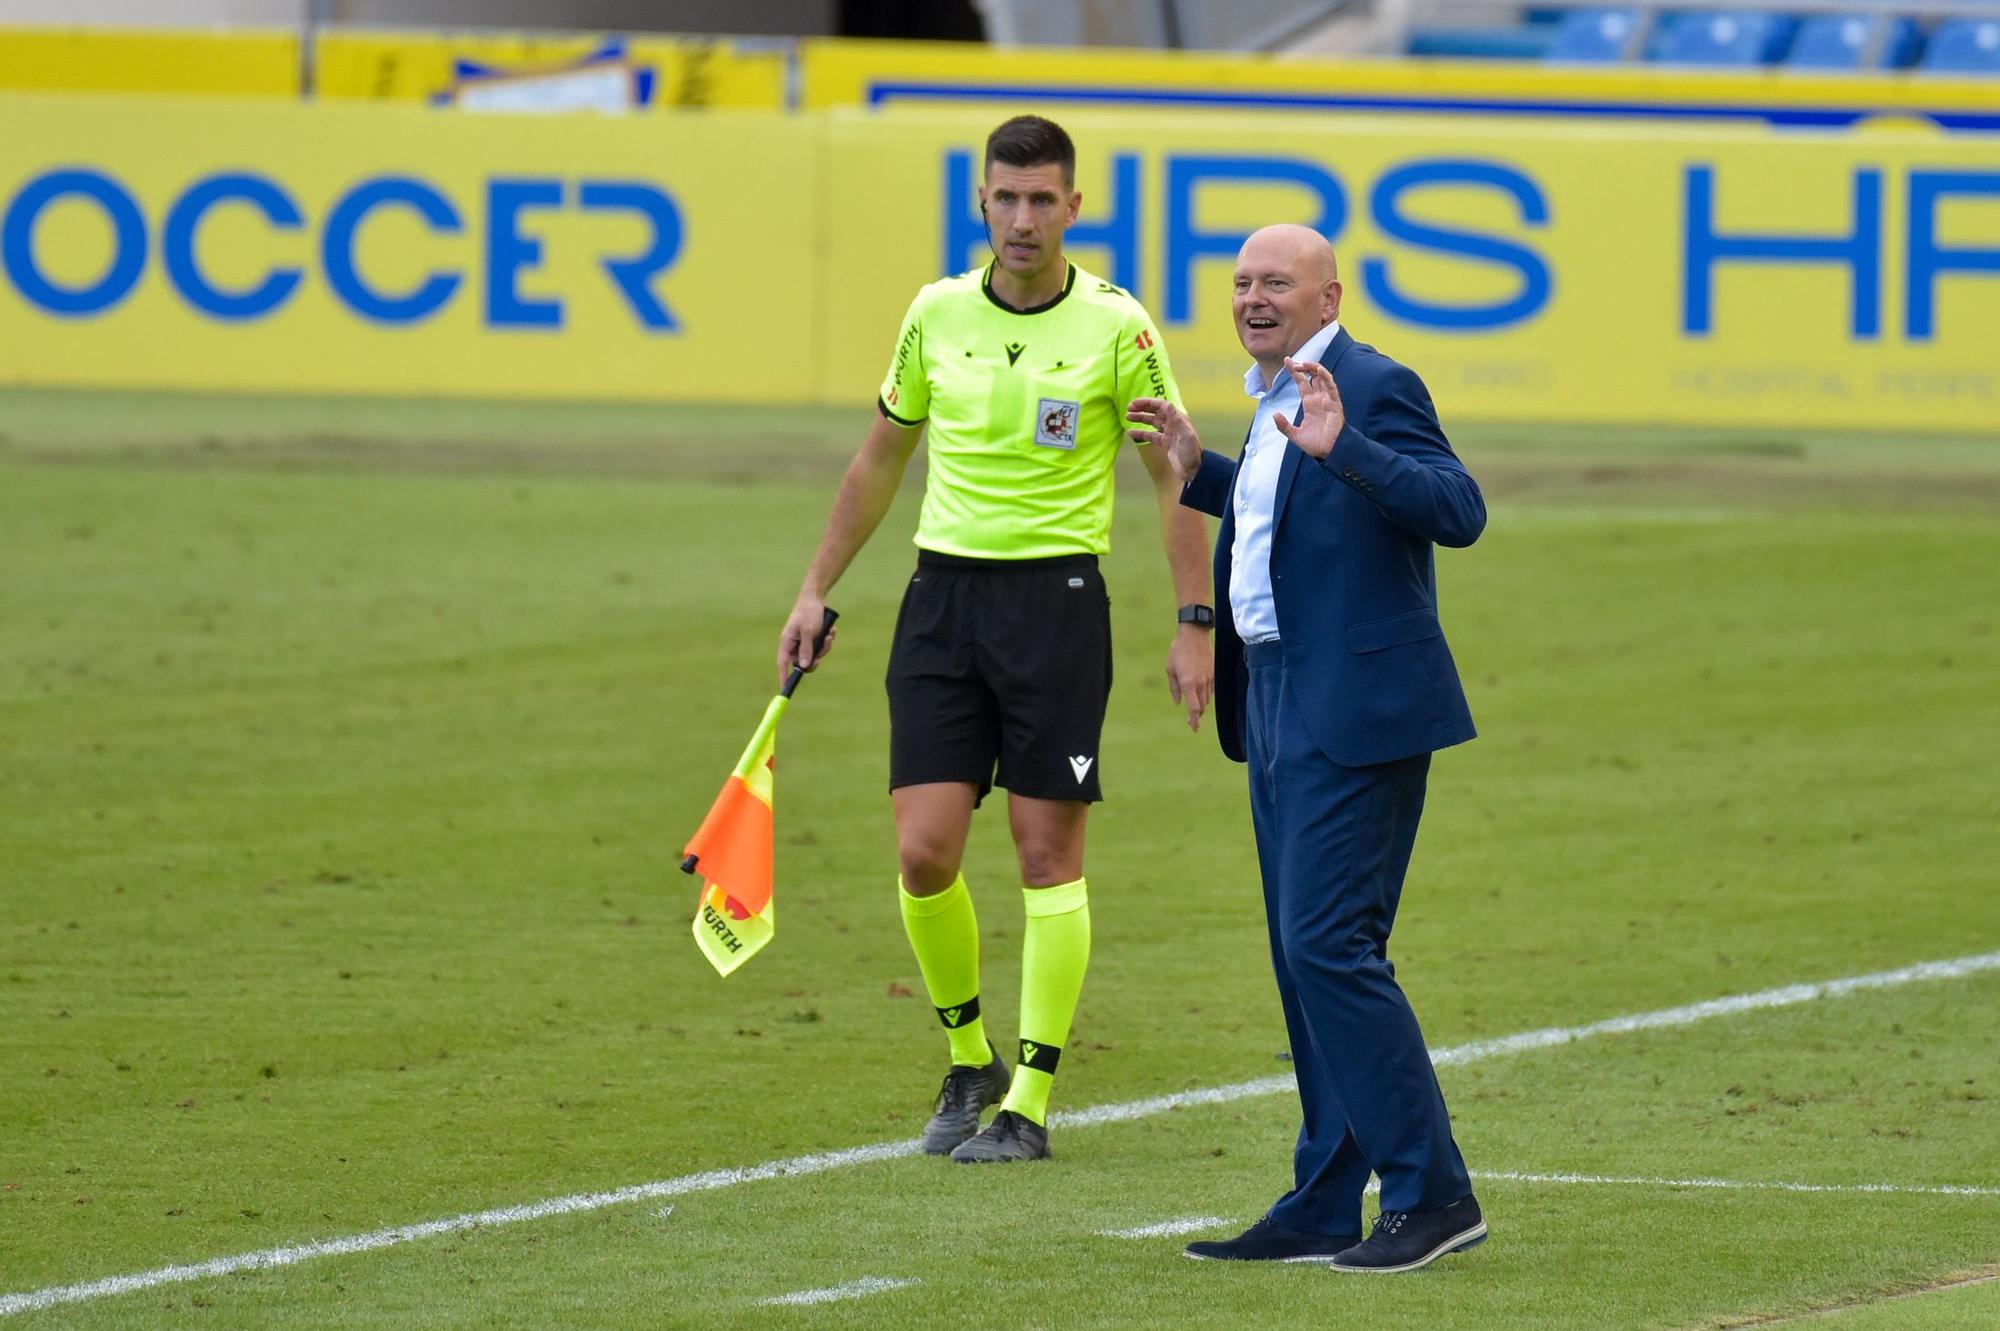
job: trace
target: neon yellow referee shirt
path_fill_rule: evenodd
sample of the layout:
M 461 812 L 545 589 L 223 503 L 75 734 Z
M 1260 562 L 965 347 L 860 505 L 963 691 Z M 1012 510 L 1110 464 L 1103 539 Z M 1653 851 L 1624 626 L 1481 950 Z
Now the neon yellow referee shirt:
M 1108 552 L 1113 500 L 1113 464 L 1126 436 L 1125 409 L 1140 395 L 1181 401 L 1160 336 L 1146 310 L 1128 292 L 1071 264 L 1062 293 L 1044 305 L 1020 312 L 1003 305 L 990 290 L 990 267 L 927 284 L 909 306 L 879 401 L 881 412 L 903 425 L 929 424 L 926 488 L 915 542 L 921 549 L 973 558 L 1021 559 Z

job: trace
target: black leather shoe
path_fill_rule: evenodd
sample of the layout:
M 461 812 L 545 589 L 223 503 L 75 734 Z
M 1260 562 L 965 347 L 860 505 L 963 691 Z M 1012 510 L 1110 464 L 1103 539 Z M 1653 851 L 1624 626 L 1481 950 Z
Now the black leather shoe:
M 1248 1230 L 1233 1239 L 1195 1242 L 1186 1246 L 1183 1256 L 1198 1260 L 1268 1261 L 1278 1262 L 1329 1262 L 1340 1252 L 1354 1248 L 1360 1241 L 1360 1235 L 1325 1236 L 1302 1233 L 1277 1224 L 1266 1215 L 1254 1223 Z
M 1366 1241 L 1338 1255 L 1332 1262 L 1333 1269 L 1344 1272 L 1390 1274 L 1417 1270 L 1447 1254 L 1468 1249 L 1486 1240 L 1488 1231 L 1476 1199 L 1470 1195 L 1444 1209 L 1424 1212 L 1382 1211 Z
M 954 1163 L 977 1164 L 1040 1160 L 1051 1158 L 1048 1129 L 1021 1114 L 1003 1108 L 984 1130 L 969 1138 L 951 1151 L 950 1158 Z
M 944 1079 L 936 1101 L 935 1112 L 924 1128 L 920 1141 L 922 1151 L 929 1155 L 949 1155 L 957 1146 L 978 1133 L 981 1110 L 1004 1099 L 1009 1086 L 1009 1074 L 1001 1056 L 988 1041 L 993 1059 L 984 1067 L 952 1066 Z

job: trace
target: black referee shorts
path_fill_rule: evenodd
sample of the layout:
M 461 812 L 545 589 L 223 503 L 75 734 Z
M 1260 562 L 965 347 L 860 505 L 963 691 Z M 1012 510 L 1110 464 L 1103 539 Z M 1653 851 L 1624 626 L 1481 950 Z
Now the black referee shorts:
M 1108 594 L 1093 555 L 1010 561 L 968 559 L 921 551 L 899 613 L 887 674 L 891 741 L 890 788 L 936 782 L 972 782 L 982 800 L 995 784 L 1025 798 L 1100 801 L 1099 743 L 1112 676 Z

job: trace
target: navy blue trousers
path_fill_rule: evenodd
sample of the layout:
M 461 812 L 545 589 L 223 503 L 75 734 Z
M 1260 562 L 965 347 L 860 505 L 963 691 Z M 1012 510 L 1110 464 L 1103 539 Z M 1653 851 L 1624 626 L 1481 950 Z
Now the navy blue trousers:
M 1384 1210 L 1425 1211 L 1449 1206 L 1472 1192 L 1421 1030 L 1387 957 L 1387 944 L 1422 811 L 1430 754 L 1365 768 L 1344 768 L 1327 758 L 1307 732 L 1286 687 L 1282 650 L 1276 643 L 1247 646 L 1249 669 L 1246 730 L 1251 806 L 1260 860 L 1273 965 L 1285 1015 L 1304 1117 L 1294 1154 L 1294 1186 L 1271 1209 L 1271 1218 L 1293 1230 L 1322 1235 L 1360 1234 L 1362 1194 L 1371 1172 L 1380 1178 Z

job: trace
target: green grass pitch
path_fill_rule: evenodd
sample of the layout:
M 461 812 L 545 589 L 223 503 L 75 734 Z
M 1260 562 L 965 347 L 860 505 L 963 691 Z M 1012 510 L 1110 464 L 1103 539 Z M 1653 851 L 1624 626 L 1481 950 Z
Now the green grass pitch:
M 695 892 L 677 857 L 771 692 L 773 640 L 866 414 L 206 399 L 10 391 L 0 413 L 0 1296 L 915 1135 L 944 1055 L 896 916 L 881 675 L 914 516 L 914 484 L 835 596 L 844 634 L 779 735 L 779 939 L 735 978 L 718 980 L 687 936 Z M 1182 1262 L 1182 1239 L 1104 1236 L 1194 1215 L 1245 1223 L 1285 1185 L 1294 1103 L 1282 1093 L 1056 1131 L 1054 1163 L 989 1171 L 906 1157 L 620 1205 L 16 1313 L 0 1326 L 207 1327 L 1267 1327 L 1358 1325 L 1481 1331 L 1764 1326 L 1828 1308 L 1827 1331 L 2000 1326 L 2000 1156 L 2000 970 L 1446 1066 L 1442 1076 L 1468 1160 L 1481 1179 L 1493 1241 L 1418 1276 L 1382 1281 Z M 2000 439 L 1463 427 L 1454 436 L 1490 498 L 1485 538 L 1439 557 L 1442 611 L 1483 735 L 1438 759 L 1394 952 L 1434 1047 L 2000 949 Z M 1109 561 L 1119 656 L 1089 862 L 1097 951 L 1056 1099 L 1070 1110 L 1282 1074 L 1241 770 L 1179 724 L 1160 678 L 1173 602 L 1140 469 L 1131 464 Z M 987 1012 L 1010 1049 L 1021 915 L 1003 818 L 979 818 L 968 865 L 985 932 Z M 814 1306 L 761 1301 L 868 1279 L 910 1283 Z M 1647 1181 L 1829 1184 L 1821 1193 Z M 1233 444 L 1239 423 L 1207 419 L 1210 442 Z

